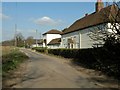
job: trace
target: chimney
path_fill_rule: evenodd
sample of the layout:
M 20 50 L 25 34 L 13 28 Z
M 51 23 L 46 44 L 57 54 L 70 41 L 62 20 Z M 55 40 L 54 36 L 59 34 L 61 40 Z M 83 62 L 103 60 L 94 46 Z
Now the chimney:
M 104 2 L 103 4 L 102 0 L 97 0 L 96 5 L 96 12 L 99 12 L 103 7 L 104 9 Z
M 85 17 L 88 16 L 88 12 L 87 14 L 86 12 Z

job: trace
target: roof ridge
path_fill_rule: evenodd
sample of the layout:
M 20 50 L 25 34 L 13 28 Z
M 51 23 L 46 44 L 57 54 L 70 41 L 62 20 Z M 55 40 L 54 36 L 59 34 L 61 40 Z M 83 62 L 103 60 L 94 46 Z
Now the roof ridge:
M 63 31 L 63 34 L 65 34 L 79 30 L 82 30 L 89 27 L 97 25 L 104 23 L 110 22 L 110 18 L 109 17 L 111 12 L 113 11 L 114 16 L 116 12 L 117 11 L 113 8 L 112 10 L 112 6 L 113 6 L 115 5 L 112 5 L 108 6 L 102 9 L 98 12 L 94 12 L 77 20 L 69 27 L 68 28 L 68 29 Z
M 48 31 L 43 34 L 43 35 L 48 34 L 61 34 L 63 32 L 56 29 L 52 29 Z

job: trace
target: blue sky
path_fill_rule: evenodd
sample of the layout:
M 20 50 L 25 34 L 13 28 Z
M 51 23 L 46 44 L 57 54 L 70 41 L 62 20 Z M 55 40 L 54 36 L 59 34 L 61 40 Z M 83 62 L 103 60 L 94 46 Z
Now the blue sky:
M 3 17 L 2 20 L 2 39 L 4 40 L 8 40 L 13 39 L 15 30 L 15 24 L 17 24 L 17 32 L 21 32 L 25 38 L 29 36 L 31 36 L 35 37 L 35 31 L 37 28 L 38 32 L 37 38 L 41 37 L 40 36 L 40 33 L 42 33 L 42 34 L 47 31 L 53 29 L 63 30 L 64 28 L 68 27 L 74 22 L 78 19 L 82 18 L 87 13 L 89 14 L 95 11 L 95 2 L 59 2 L 23 2 L 16 2 L 18 3 L 12 2 L 3 2 L 2 5 L 2 12 L 0 12 L 0 15 L 1 13 Z

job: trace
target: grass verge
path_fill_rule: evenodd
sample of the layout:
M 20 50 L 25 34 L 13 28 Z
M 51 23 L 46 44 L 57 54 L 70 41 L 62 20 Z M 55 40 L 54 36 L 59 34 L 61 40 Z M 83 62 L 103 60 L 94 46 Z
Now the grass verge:
M 16 69 L 19 65 L 21 63 L 27 59 L 28 59 L 28 55 L 27 57 L 24 53 L 20 52 L 18 49 L 15 49 L 11 50 L 11 52 L 7 54 L 3 55 L 2 56 L 2 73 L 3 79 L 6 75 L 7 74 L 12 70 Z

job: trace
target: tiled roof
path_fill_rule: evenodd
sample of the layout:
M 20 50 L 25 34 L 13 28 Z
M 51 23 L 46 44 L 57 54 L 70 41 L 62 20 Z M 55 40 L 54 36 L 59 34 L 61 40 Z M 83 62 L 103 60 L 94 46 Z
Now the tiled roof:
M 57 38 L 52 40 L 47 44 L 49 45 L 60 44 L 61 40 L 61 38 Z
M 62 32 L 58 30 L 53 29 L 49 31 L 43 34 L 43 35 L 48 34 L 61 34 Z
M 64 32 L 61 34 L 64 34 L 72 32 L 79 30 L 83 30 L 83 29 L 97 25 L 104 23 L 110 22 L 111 18 L 111 16 L 114 16 L 114 18 L 117 14 L 118 12 L 119 14 L 118 13 L 119 17 L 118 16 L 116 20 L 119 22 L 120 22 L 120 10 L 118 10 L 118 9 L 115 5 L 111 5 L 111 6 L 106 7 L 102 9 L 98 12 L 95 12 L 86 16 L 85 16 L 82 18 L 73 23 L 70 27 L 62 31 Z

